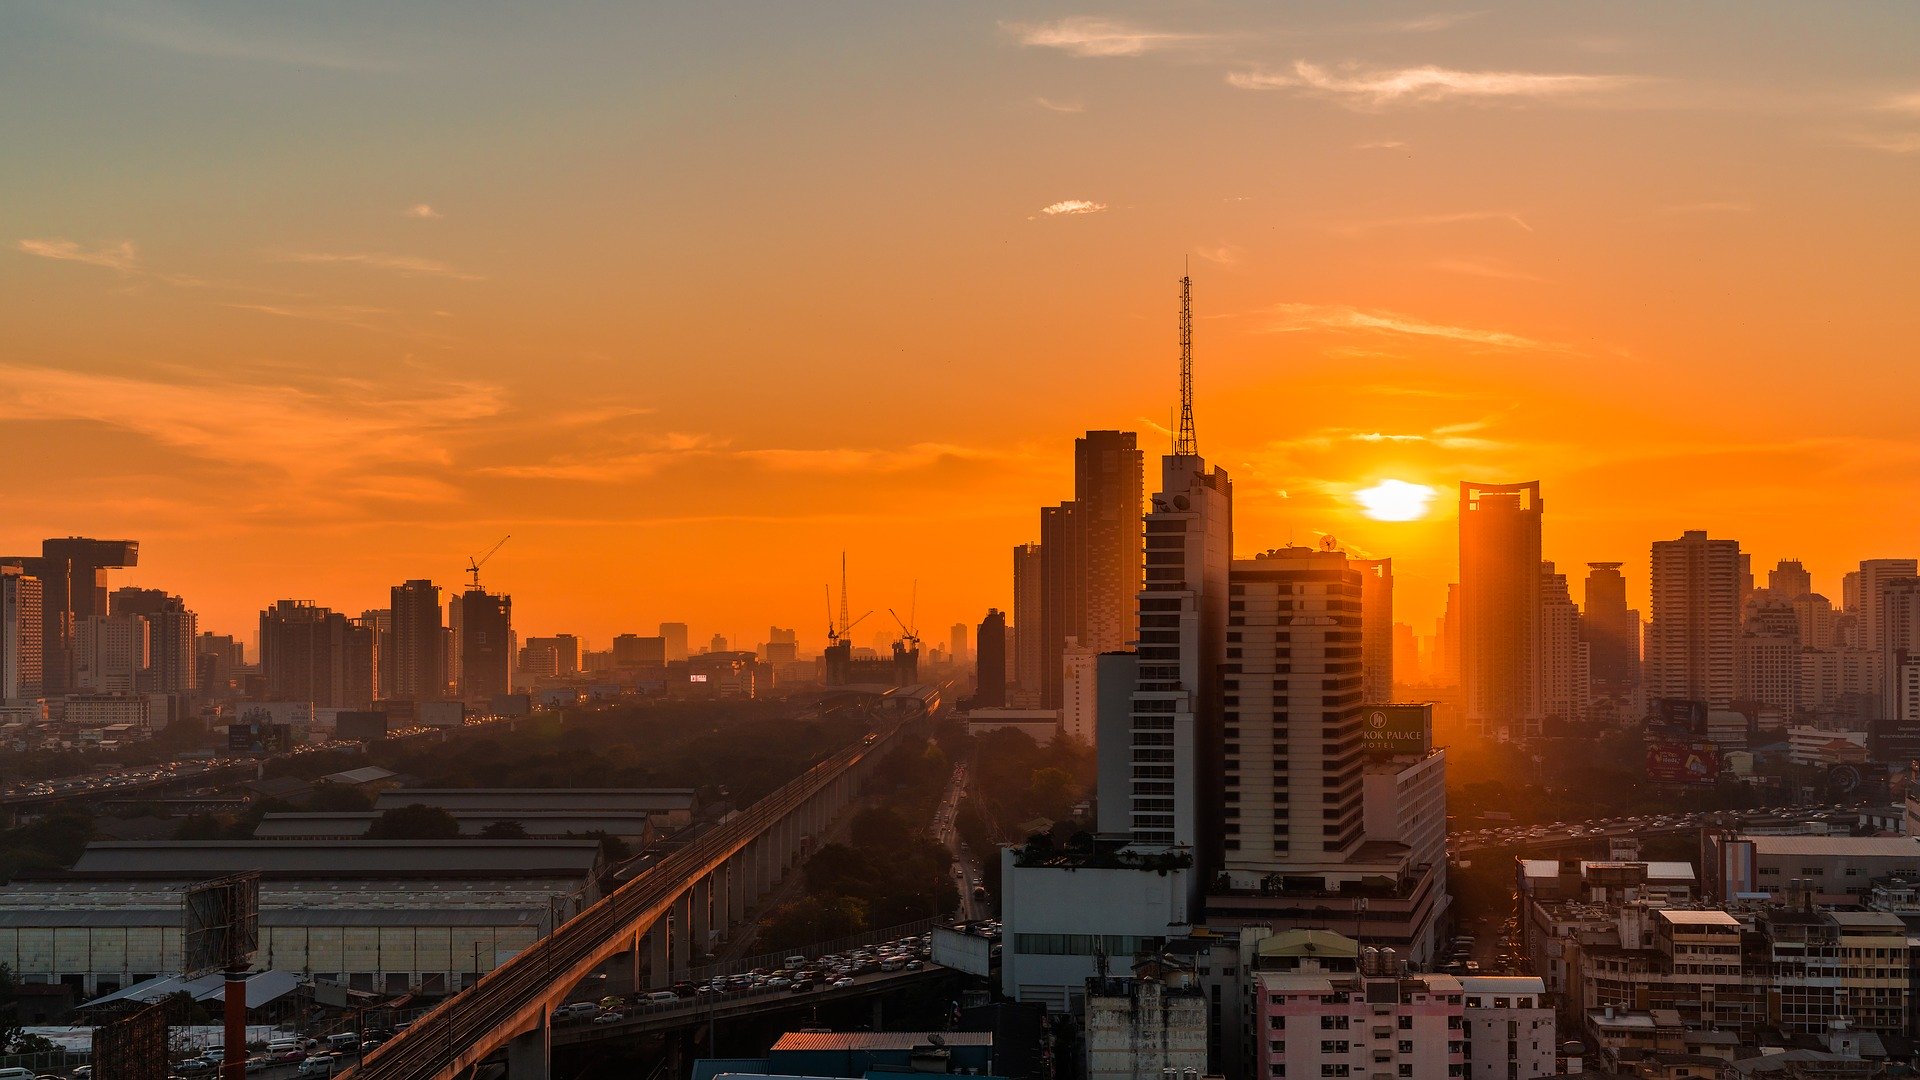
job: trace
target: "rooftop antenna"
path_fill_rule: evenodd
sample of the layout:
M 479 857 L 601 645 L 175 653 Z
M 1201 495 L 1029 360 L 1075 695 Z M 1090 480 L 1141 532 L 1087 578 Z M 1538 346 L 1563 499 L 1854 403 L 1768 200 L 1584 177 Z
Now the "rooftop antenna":
M 1181 278 L 1181 302 L 1179 326 L 1181 415 L 1174 451 L 1175 456 L 1198 456 L 1193 407 L 1191 282 L 1190 273 Z

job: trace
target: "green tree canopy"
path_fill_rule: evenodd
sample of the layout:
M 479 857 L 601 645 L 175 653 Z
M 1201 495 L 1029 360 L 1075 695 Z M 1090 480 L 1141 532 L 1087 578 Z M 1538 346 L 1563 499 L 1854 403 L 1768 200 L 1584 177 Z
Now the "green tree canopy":
M 455 818 L 444 809 L 420 804 L 412 804 L 384 811 L 373 823 L 366 835 L 367 839 L 453 839 L 460 835 L 459 825 Z

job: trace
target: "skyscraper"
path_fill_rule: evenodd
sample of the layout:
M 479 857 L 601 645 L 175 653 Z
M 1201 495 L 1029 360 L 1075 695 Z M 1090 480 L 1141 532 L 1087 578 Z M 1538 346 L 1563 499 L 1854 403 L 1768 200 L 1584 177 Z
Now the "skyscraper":
M 87 693 L 132 693 L 138 690 L 141 674 L 149 667 L 151 652 L 150 626 L 145 619 L 136 615 L 116 616 L 96 615 L 80 620 L 75 627 L 71 674 L 75 689 Z
M 1590 695 L 1590 647 L 1581 634 L 1581 615 L 1571 598 L 1566 575 L 1557 573 L 1553 562 L 1542 562 L 1541 567 L 1540 668 L 1539 683 L 1541 690 L 1543 716 L 1567 723 L 1583 723 L 1587 720 Z
M 1143 530 L 1142 523 L 1144 457 L 1133 431 L 1091 430 L 1075 441 L 1075 525 L 1083 551 L 1084 607 L 1077 634 L 1081 646 L 1096 653 L 1122 649 L 1135 638 L 1137 599 L 1142 577 Z
M 1020 692 L 1022 703 L 1037 703 L 1043 690 L 1044 651 L 1041 546 L 1035 542 L 1013 547 L 1013 581 L 1014 687 Z
M 614 637 L 612 651 L 614 665 L 619 668 L 664 667 L 667 662 L 667 643 L 665 637 L 622 634 Z
M 139 689 L 176 694 L 189 694 L 197 687 L 196 639 L 198 635 L 197 615 L 187 608 L 182 598 L 170 595 L 161 590 L 125 587 L 112 591 L 109 599 L 110 614 L 139 616 L 148 622 L 150 649 L 149 662 Z
M 495 696 L 510 693 L 512 688 L 511 598 L 504 594 L 491 594 L 479 588 L 469 588 L 461 597 L 461 620 L 459 644 L 461 663 L 460 698 L 470 701 L 488 701 Z
M 1363 650 L 1351 647 L 1364 633 L 1363 579 L 1371 570 L 1359 570 L 1340 552 L 1291 547 L 1232 562 L 1222 711 L 1222 870 L 1256 877 L 1292 866 L 1343 864 L 1364 840 L 1362 725 Z
M 1368 703 L 1388 703 L 1394 701 L 1394 678 L 1393 576 L 1391 559 L 1359 559 L 1348 556 L 1347 565 L 1361 573 L 1361 653 L 1363 665 L 1363 700 Z
M 1538 681 L 1542 502 L 1538 481 L 1514 485 L 1461 484 L 1459 519 L 1461 666 L 1467 707 L 1466 720 L 1489 736 L 1505 730 L 1515 735 L 1538 735 L 1542 712 Z
M 1811 576 L 1799 560 L 1782 559 L 1768 575 L 1768 589 L 1783 599 L 1790 602 L 1812 592 Z
M 1680 539 L 1652 543 L 1651 580 L 1652 614 L 1645 641 L 1644 685 L 1648 697 L 1701 701 L 1713 708 L 1727 708 L 1735 696 L 1741 584 L 1740 555 L 1738 541 L 1709 539 L 1704 531 L 1686 531 Z
M 1606 699 L 1612 701 L 1614 715 L 1625 714 L 1636 701 L 1641 678 L 1640 638 L 1642 621 L 1640 612 L 1627 606 L 1626 583 L 1619 562 L 1590 562 L 1584 588 L 1584 610 L 1580 616 L 1581 634 L 1588 647 L 1590 689 L 1592 700 Z
M 1876 581 L 1876 610 L 1880 618 L 1882 647 L 1879 651 L 1879 664 L 1883 685 L 1879 705 L 1879 718 L 1904 726 L 1920 723 L 1920 698 L 1914 694 L 1920 679 L 1920 577 L 1881 578 Z
M 1920 563 L 1911 558 L 1863 560 L 1859 565 L 1858 577 L 1859 611 L 1864 629 L 1864 643 L 1872 650 L 1885 654 L 1887 637 L 1881 614 L 1880 594 L 1885 584 L 1893 580 L 1914 578 L 1920 571 Z
M 1056 709 L 1060 707 L 1064 649 L 1067 638 L 1078 638 L 1084 629 L 1086 579 L 1083 548 L 1079 541 L 1079 505 L 1071 501 L 1040 509 L 1041 618 L 1040 622 L 1041 678 L 1041 707 Z
M 60 696 L 75 690 L 74 658 L 79 622 L 91 617 L 108 615 L 107 570 L 138 565 L 138 542 L 69 537 L 43 540 L 41 556 L 0 558 L 0 562 L 14 563 L 41 582 L 43 693 Z
M 997 609 L 990 609 L 979 625 L 976 637 L 974 702 L 980 707 L 1002 707 L 1007 701 L 1006 623 L 1004 614 Z
M 1736 695 L 1740 701 L 1755 703 L 1774 712 L 1769 727 L 1792 719 L 1801 707 L 1801 652 L 1800 623 L 1792 602 L 1771 588 L 1753 593 L 1746 606 L 1741 634 L 1736 647 Z
M 687 623 L 675 622 L 661 622 L 659 626 L 659 636 L 664 639 L 666 660 L 670 662 L 686 660 L 689 655 L 689 629 Z
M 950 629 L 949 643 L 953 662 L 963 665 L 968 662 L 970 652 L 969 641 L 969 627 L 964 622 L 956 622 Z
M 308 702 L 319 708 L 366 709 L 379 695 L 376 636 L 373 627 L 307 601 L 279 600 L 259 614 L 260 667 L 268 700 Z
M 426 580 L 415 579 L 392 587 L 390 605 L 392 620 L 392 664 L 382 664 L 382 674 L 391 676 L 392 686 L 381 688 L 388 697 L 404 700 L 435 700 L 445 698 L 447 689 L 447 648 L 439 587 Z
M 42 692 L 42 636 L 44 629 L 42 613 L 42 583 L 17 563 L 0 563 L 0 703 L 38 697 Z

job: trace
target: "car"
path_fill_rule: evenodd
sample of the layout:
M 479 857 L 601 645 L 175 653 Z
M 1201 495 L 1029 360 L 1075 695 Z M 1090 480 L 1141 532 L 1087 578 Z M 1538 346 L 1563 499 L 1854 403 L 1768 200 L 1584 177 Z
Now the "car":
M 183 1075 L 194 1075 L 213 1071 L 217 1066 L 217 1062 L 205 1057 L 196 1057 L 181 1061 L 174 1068 Z
M 331 1075 L 335 1070 L 339 1061 L 339 1056 L 331 1053 L 322 1053 L 307 1058 L 300 1062 L 297 1071 L 299 1075 L 309 1075 L 317 1073 Z
M 307 1050 L 300 1048 L 285 1050 L 272 1055 L 276 1061 L 282 1063 L 297 1063 L 303 1061 L 309 1056 Z
M 622 1012 L 610 1010 L 593 1017 L 593 1024 L 610 1024 L 619 1022 L 624 1020 L 625 1016 Z
M 361 1041 L 358 1048 L 360 1054 L 367 1054 L 384 1044 L 384 1040 L 377 1038 L 372 1038 Z
M 247 1060 L 245 1068 L 248 1073 L 262 1072 L 274 1068 L 276 1064 L 275 1060 L 270 1056 L 262 1054 L 250 1056 Z

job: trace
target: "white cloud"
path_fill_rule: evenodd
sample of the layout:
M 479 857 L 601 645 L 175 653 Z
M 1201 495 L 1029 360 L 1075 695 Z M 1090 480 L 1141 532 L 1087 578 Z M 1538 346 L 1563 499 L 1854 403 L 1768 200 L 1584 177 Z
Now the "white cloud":
M 1370 24 L 1362 29 L 1378 32 L 1407 33 L 1424 33 L 1440 31 L 1483 17 L 1489 13 L 1484 10 L 1462 12 L 1438 13 Z
M 1076 16 L 1041 24 L 1002 24 L 1004 29 L 1014 34 L 1023 46 L 1060 49 L 1080 58 L 1132 57 L 1205 39 L 1203 35 L 1158 31 L 1114 20 L 1091 16 Z
M 1533 228 L 1518 212 L 1505 210 L 1480 210 L 1447 212 L 1351 222 L 1330 226 L 1333 232 L 1351 235 L 1387 228 L 1439 226 L 1488 221 L 1509 223 L 1527 232 L 1534 232 Z
M 64 239 L 24 239 L 17 240 L 16 247 L 22 252 L 39 257 L 73 262 L 125 272 L 135 272 L 138 268 L 137 252 L 130 241 L 89 251 L 75 241 Z
M 1467 259 L 1443 259 L 1432 262 L 1432 268 L 1439 271 L 1499 280 L 1522 281 L 1545 281 L 1537 275 L 1488 261 Z
M 443 215 L 429 204 L 420 203 L 412 206 L 405 211 L 405 216 L 416 219 L 440 219 Z
M 1271 310 L 1278 320 L 1266 329 L 1275 332 L 1294 332 L 1320 330 L 1383 333 L 1436 338 L 1505 349 L 1545 349 L 1558 350 L 1562 347 L 1505 332 L 1431 323 L 1403 314 L 1381 311 L 1365 311 L 1350 307 L 1289 303 L 1278 305 Z
M 1086 111 L 1083 103 L 1068 101 L 1056 101 L 1043 96 L 1036 96 L 1033 100 L 1035 104 L 1050 111 L 1067 114 L 1078 114 Z
M 1388 149 L 1400 149 L 1409 146 L 1406 142 L 1399 140 L 1382 140 L 1357 144 L 1354 149 L 1363 150 Z
M 376 252 L 338 253 L 305 252 L 285 256 L 288 261 L 315 264 L 352 264 L 393 271 L 410 276 L 435 276 L 465 281 L 485 280 L 483 275 L 461 270 L 439 261 L 415 257 Z
M 1041 208 L 1040 213 L 1049 216 L 1090 214 L 1102 212 L 1107 209 L 1107 204 L 1079 199 L 1069 199 L 1060 201 Z
M 1231 86 L 1251 90 L 1283 90 L 1339 102 L 1353 108 L 1375 109 L 1393 105 L 1434 103 L 1454 99 L 1478 101 L 1545 99 L 1594 94 L 1627 86 L 1635 80 L 1619 76 L 1501 71 L 1463 71 L 1427 66 L 1392 69 L 1365 69 L 1352 63 L 1330 68 L 1303 60 L 1295 63 L 1290 73 L 1252 71 L 1231 73 L 1226 77 Z
M 1843 136 L 1842 140 L 1848 144 L 1900 155 L 1920 153 L 1920 132 L 1857 132 Z
M 1882 108 L 1889 110 L 1920 115 L 1920 91 L 1896 96 L 1889 99 L 1882 103 Z

